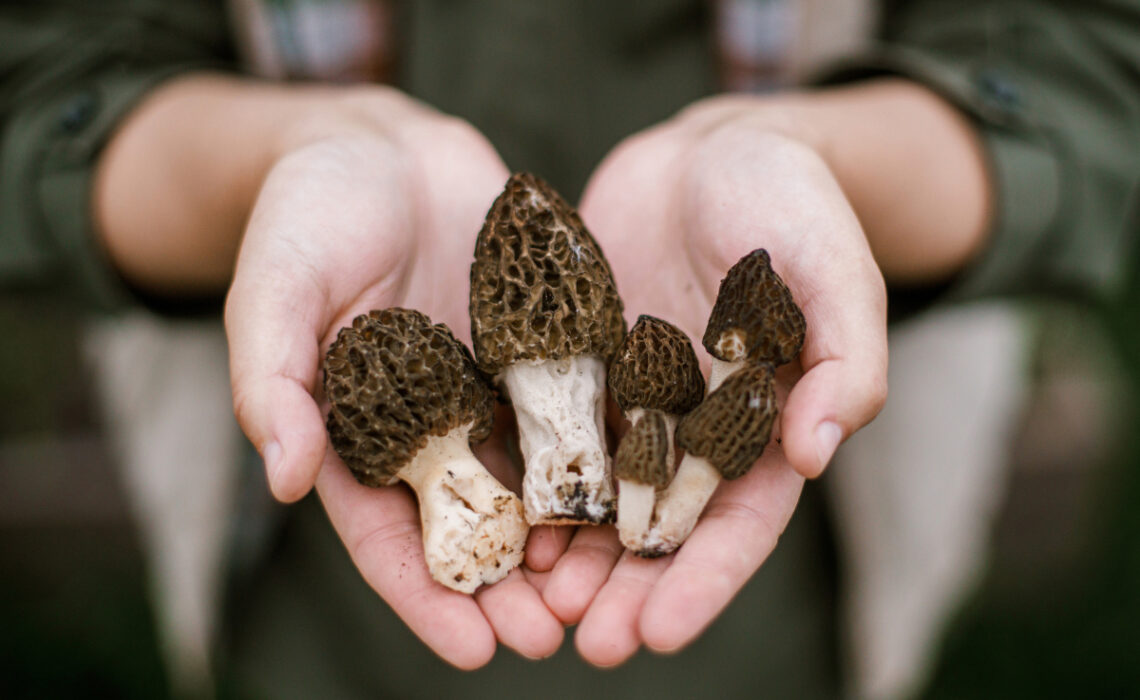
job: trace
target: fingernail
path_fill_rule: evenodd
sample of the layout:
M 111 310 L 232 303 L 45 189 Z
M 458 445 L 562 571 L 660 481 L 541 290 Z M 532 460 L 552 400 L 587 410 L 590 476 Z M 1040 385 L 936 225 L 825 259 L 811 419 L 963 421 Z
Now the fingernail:
M 278 471 L 280 470 L 282 462 L 282 449 L 279 443 L 275 441 L 271 441 L 264 446 L 262 452 L 262 458 L 265 465 L 269 482 L 271 486 L 276 482 Z
M 842 438 L 842 429 L 836 422 L 826 421 L 817 426 L 815 433 L 817 455 L 820 461 L 820 469 L 825 468 L 833 456 Z

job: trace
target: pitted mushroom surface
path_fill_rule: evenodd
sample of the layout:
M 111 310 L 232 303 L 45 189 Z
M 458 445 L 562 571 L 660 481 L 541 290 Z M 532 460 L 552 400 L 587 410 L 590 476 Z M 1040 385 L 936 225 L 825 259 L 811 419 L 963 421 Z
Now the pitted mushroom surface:
M 708 352 L 720 361 L 733 362 L 749 359 L 779 366 L 797 357 L 803 344 L 806 326 L 804 317 L 784 282 L 772 269 L 769 255 L 765 249 L 757 249 L 740 259 L 728 272 L 722 281 L 702 342 Z
M 722 479 L 741 478 L 757 462 L 770 438 L 778 414 L 774 385 L 775 366 L 795 359 L 803 345 L 807 325 L 787 286 L 772 269 L 768 252 L 759 248 L 740 259 L 723 278 L 702 343 L 713 357 L 708 396 L 681 421 L 676 439 L 686 452 L 672 482 L 657 501 L 649 531 L 634 552 L 643 556 L 660 556 L 676 550 L 692 532 L 704 508 Z
M 402 479 L 416 491 L 420 508 L 425 556 L 433 578 L 451 589 L 470 593 L 482 584 L 499 580 L 521 561 L 528 530 L 518 497 L 502 486 L 471 453 L 470 444 L 486 439 L 492 428 L 493 395 L 480 376 L 469 351 L 443 324 L 434 324 L 419 311 L 393 308 L 358 316 L 350 327 L 342 328 L 324 360 L 324 388 L 331 405 L 327 421 L 331 444 L 359 482 L 368 486 L 389 486 Z
M 610 460 L 605 447 L 605 368 L 625 333 L 622 306 L 609 266 L 597 244 L 576 213 L 554 189 L 533 174 L 513 174 L 491 208 L 477 239 L 472 269 L 470 310 L 474 353 L 481 369 L 492 377 L 514 407 L 519 428 L 519 443 L 526 467 L 523 483 L 523 499 L 527 520 L 532 524 L 602 523 L 614 520 L 614 501 Z
M 673 478 L 675 462 L 674 435 L 679 419 L 702 401 L 705 384 L 692 344 L 681 330 L 664 320 L 642 314 L 622 343 L 609 370 L 608 383 L 611 394 L 633 426 L 620 443 L 616 458 L 615 473 L 618 480 L 618 532 L 623 545 L 637 553 L 645 548 L 657 496 Z
M 681 419 L 677 433 L 677 443 L 689 455 L 703 458 L 711 464 L 724 479 L 731 480 L 743 476 L 761 456 L 769 440 L 777 414 L 774 385 L 774 368 L 769 363 L 755 363 L 734 372 L 697 407 Z

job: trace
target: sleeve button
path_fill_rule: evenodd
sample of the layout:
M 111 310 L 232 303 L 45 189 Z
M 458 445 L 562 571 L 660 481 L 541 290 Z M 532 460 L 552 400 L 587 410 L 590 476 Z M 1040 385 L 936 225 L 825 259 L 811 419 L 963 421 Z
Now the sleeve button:
M 59 119 L 59 125 L 66 133 L 76 133 L 88 125 L 94 118 L 96 111 L 96 98 L 91 92 L 82 92 L 69 99 L 60 110 Z

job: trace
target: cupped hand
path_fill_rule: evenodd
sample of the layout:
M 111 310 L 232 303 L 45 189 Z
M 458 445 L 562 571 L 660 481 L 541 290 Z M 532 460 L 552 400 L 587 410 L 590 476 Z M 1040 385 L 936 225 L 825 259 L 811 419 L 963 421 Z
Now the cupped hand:
M 283 502 L 297 501 L 315 485 L 330 519 L 363 577 L 427 645 L 448 662 L 462 668 L 476 668 L 491 659 L 497 639 L 525 656 L 545 656 L 557 649 L 564 632 L 521 570 L 469 597 L 434 583 L 425 564 L 415 497 L 404 485 L 375 489 L 359 485 L 328 445 L 319 399 L 321 357 L 341 327 L 369 309 L 402 306 L 417 309 L 448 325 L 460 339 L 469 339 L 466 287 L 475 237 L 488 207 L 507 178 L 507 170 L 493 148 L 470 125 L 438 113 L 394 91 L 377 89 L 345 95 L 332 92 L 304 123 L 290 130 L 281 154 L 264 181 L 247 226 L 225 308 L 235 409 L 240 425 L 265 459 L 271 491 Z M 500 479 L 510 484 L 509 463 L 501 449 L 487 448 L 478 453 Z
M 668 320 L 689 334 L 707 370 L 709 357 L 699 344 L 721 279 L 732 264 L 753 249 L 764 247 L 807 318 L 807 336 L 799 361 L 781 368 L 777 376 L 782 410 L 776 437 L 747 476 L 721 484 L 689 539 L 674 555 L 645 561 L 623 551 L 613 528 L 580 528 L 552 569 L 543 592 L 547 604 L 566 623 L 580 622 L 575 639 L 581 656 L 600 667 L 622 663 L 643 644 L 656 651 L 677 650 L 692 641 L 714 619 L 766 559 L 792 515 L 805 479 L 820 475 L 840 441 L 870 421 L 886 400 L 886 290 L 854 212 L 814 143 L 785 128 L 784 117 L 758 98 L 717 98 L 687 109 L 674 119 L 622 142 L 600 165 L 586 189 L 580 208 L 584 221 L 601 244 L 611 264 L 630 322 L 643 312 Z

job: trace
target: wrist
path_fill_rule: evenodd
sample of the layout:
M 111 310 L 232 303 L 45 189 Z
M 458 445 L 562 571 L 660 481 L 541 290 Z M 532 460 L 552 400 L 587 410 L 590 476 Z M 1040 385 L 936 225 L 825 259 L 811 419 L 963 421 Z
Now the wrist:
M 819 155 L 834 176 L 858 216 L 876 260 L 888 281 L 899 284 L 935 284 L 947 280 L 971 261 L 984 246 L 989 226 L 992 196 L 983 148 L 973 126 L 951 105 L 921 85 L 904 80 L 888 79 L 810 92 L 799 92 L 770 96 L 723 96 L 706 99 L 681 113 L 677 120 L 686 127 L 707 130 L 728 123 L 743 123 L 760 132 L 775 134 L 803 144 Z
M 307 145 L 334 138 L 387 139 L 385 125 L 422 108 L 393 89 L 273 84 L 219 74 L 192 74 L 170 80 L 154 90 L 126 118 L 103 153 L 96 169 L 92 198 L 94 225 L 112 262 L 129 283 L 151 293 L 174 296 L 220 291 L 227 285 L 247 219 L 267 174 L 283 157 Z
M 410 123 L 439 115 L 435 111 L 395 88 L 379 85 L 359 85 L 335 87 L 313 86 L 286 88 L 293 92 L 294 108 L 274 133 L 270 147 L 270 161 L 274 162 L 293 152 L 324 141 L 361 139 L 383 141 L 393 146 L 401 141 Z

